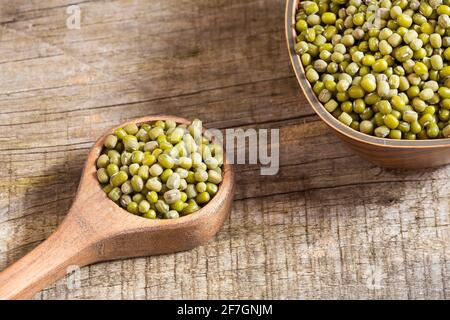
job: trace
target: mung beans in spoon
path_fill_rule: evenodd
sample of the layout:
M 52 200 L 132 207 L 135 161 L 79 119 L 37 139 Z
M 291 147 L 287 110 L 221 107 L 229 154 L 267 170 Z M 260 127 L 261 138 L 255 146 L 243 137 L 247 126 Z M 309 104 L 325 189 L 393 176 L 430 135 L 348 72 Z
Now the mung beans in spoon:
M 130 124 L 115 130 L 114 134 L 110 135 L 105 139 L 103 152 L 97 160 L 97 177 L 108 197 L 129 212 L 150 219 L 171 219 L 194 213 L 209 202 L 217 192 L 222 179 L 223 153 L 221 146 L 213 142 L 202 133 L 202 121 L 196 119 L 189 125 L 177 124 L 174 120 L 159 121 L 153 123 L 137 124 Z

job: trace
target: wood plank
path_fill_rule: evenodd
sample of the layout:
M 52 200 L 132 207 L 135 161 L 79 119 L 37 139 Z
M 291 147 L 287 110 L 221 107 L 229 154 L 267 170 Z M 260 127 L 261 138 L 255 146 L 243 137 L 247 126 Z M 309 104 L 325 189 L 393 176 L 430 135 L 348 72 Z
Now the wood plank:
M 237 201 L 231 219 L 215 240 L 206 246 L 184 253 L 160 257 L 155 257 L 100 264 L 81 270 L 82 287 L 63 296 L 54 295 L 66 284 L 61 280 L 55 288 L 44 291 L 38 298 L 69 298 L 100 297 L 106 299 L 130 298 L 135 299 L 205 299 L 252 298 L 258 299 L 275 298 L 289 299 L 298 298 L 314 299 L 417 298 L 445 298 L 448 291 L 443 285 L 448 282 L 448 277 L 439 267 L 445 265 L 447 257 L 443 254 L 448 239 L 437 234 L 434 228 L 421 222 L 405 221 L 401 214 L 418 206 L 422 208 L 422 197 L 410 197 L 408 206 L 391 205 L 380 210 L 379 205 L 385 199 L 372 194 L 373 188 L 366 186 L 356 186 L 349 188 L 336 188 L 332 195 L 327 191 L 311 191 Z M 352 206 L 344 202 L 350 192 L 360 197 L 359 204 Z M 374 273 L 380 275 L 376 289 L 366 285 Z M 421 243 L 412 235 L 421 227 Z M 421 271 L 436 278 L 427 279 Z M 382 227 L 390 220 L 389 230 Z
M 177 254 L 183 262 L 191 260 L 193 256 L 207 257 L 209 266 L 211 257 L 203 251 L 212 251 L 229 269 L 213 269 L 191 277 L 206 277 L 208 281 L 214 281 L 216 290 L 226 288 L 225 283 L 230 278 L 211 280 L 215 274 L 239 274 L 227 292 L 203 293 L 191 288 L 192 292 L 170 291 L 164 286 L 154 287 L 154 282 L 147 279 L 145 284 L 129 285 L 131 289 L 122 294 L 131 294 L 141 286 L 140 294 L 135 297 L 145 298 L 147 293 L 152 297 L 169 298 L 182 294 L 187 298 L 223 298 L 222 294 L 229 294 L 241 298 L 251 297 L 241 288 L 253 285 L 251 275 L 241 274 L 239 270 L 255 270 L 256 282 L 262 281 L 262 287 L 266 288 L 268 284 L 263 281 L 279 281 L 263 277 L 267 271 L 277 274 L 278 270 L 260 255 L 257 264 L 234 265 L 235 255 L 243 255 L 244 262 L 247 251 L 261 250 L 269 245 L 273 246 L 269 252 L 275 252 L 293 244 L 279 243 L 278 238 L 297 243 L 297 247 L 290 248 L 299 254 L 302 248 L 307 251 L 305 259 L 313 259 L 317 265 L 309 269 L 314 275 L 304 274 L 296 269 L 290 274 L 298 273 L 309 281 L 306 289 L 312 289 L 309 293 L 294 289 L 281 280 L 272 290 L 276 293 L 258 292 L 257 298 L 289 297 L 288 292 L 309 298 L 318 298 L 317 291 L 325 282 L 330 281 L 327 291 L 321 293 L 321 297 L 369 297 L 376 293 L 380 297 L 407 297 L 407 293 L 397 290 L 400 280 L 405 282 L 400 288 L 406 288 L 419 298 L 427 295 L 442 298 L 445 292 L 442 287 L 438 292 L 435 286 L 422 293 L 418 292 L 427 280 L 416 274 L 411 274 L 408 280 L 398 278 L 400 268 L 406 274 L 404 258 L 422 268 L 432 268 L 432 263 L 442 265 L 449 253 L 446 245 L 449 217 L 448 202 L 445 196 L 448 192 L 447 170 L 434 171 L 422 181 L 415 173 L 401 173 L 389 170 L 380 175 L 380 170 L 356 158 L 341 146 L 333 149 L 329 145 L 336 145 L 336 139 L 323 130 L 305 130 L 316 136 L 300 135 L 293 143 L 299 146 L 295 155 L 283 148 L 281 152 L 283 166 L 278 177 L 267 177 L 261 188 L 252 188 L 251 176 L 259 180 L 257 167 L 252 170 L 239 167 L 237 199 L 232 218 L 214 242 L 193 252 Z M 71 194 L 76 190 L 76 174 L 61 181 L 68 184 L 47 184 L 51 178 L 34 177 L 35 196 L 21 188 L 21 181 L 26 182 L 23 189 L 30 190 L 29 182 L 19 178 L 13 193 L 19 197 L 23 193 L 28 194 L 27 201 L 12 201 L 29 207 L 15 208 L 19 212 L 34 213 L 2 224 L 2 228 L 8 229 L 16 248 L 8 251 L 8 260 L 13 260 L 27 251 L 38 241 L 44 239 L 55 227 L 63 215 L 60 208 L 68 208 Z M 130 277 L 138 277 L 142 267 L 154 270 L 154 266 L 141 266 L 152 261 L 163 267 L 155 277 L 161 276 L 169 265 L 175 269 L 167 273 L 173 275 L 178 268 L 173 256 L 167 256 L 120 263 L 119 272 L 123 272 L 123 265 L 140 266 L 132 270 Z M 391 283 L 385 285 L 384 293 L 363 288 L 367 270 L 371 266 L 395 271 L 386 275 Z M 108 290 L 106 298 L 118 298 L 122 288 L 113 295 L 110 287 L 98 290 L 99 282 L 92 287 L 94 291 L 80 294 L 87 296 L 101 296 Z M 56 188 L 63 191 L 56 203 L 46 203 L 37 197 L 43 193 L 54 192 Z M 170 286 L 176 284 L 189 287 L 185 282 L 192 282 L 185 269 L 177 279 L 166 280 Z M 316 121 L 304 125 L 289 125 L 291 137 L 309 125 L 324 126 Z M 108 263 L 88 268 L 90 273 L 111 271 Z M 439 270 L 432 275 L 441 281 L 440 287 L 449 280 Z M 283 263 L 291 267 L 292 255 L 286 254 Z M 332 269 L 340 264 L 342 275 L 333 275 Z M 329 173 L 337 166 L 349 169 L 336 171 L 332 180 Z M 28 173 L 23 169 L 17 170 L 28 176 L 38 168 L 30 167 Z M 297 226 L 290 223 L 303 216 L 305 221 Z M 360 184 L 353 179 L 363 177 L 368 178 L 367 182 Z M 329 149 L 334 150 L 324 159 L 317 159 Z M 337 291 L 332 288 L 342 281 L 343 291 Z M 316 144 L 316 152 L 304 149 Z M 437 192 L 437 196 L 427 201 L 428 196 Z M 305 233 L 303 240 L 298 238 L 301 230 Z M 360 291 L 351 290 L 359 282 Z M 331 278 L 315 279 L 320 274 Z M 416 278 L 414 288 L 410 281 L 411 277 Z M 157 292 L 165 292 L 166 296 L 153 295 Z M 434 202 L 435 210 L 426 210 Z M 356 266 L 355 259 L 365 260 Z M 277 195 L 273 196 L 273 189 L 279 189 Z M 422 237 L 421 243 L 416 242 L 418 236 Z M 289 177 L 285 183 L 281 177 Z M 313 143 L 322 140 L 327 143 Z M 385 254 L 386 248 L 392 249 Z M 66 161 L 64 157 L 57 161 Z M 232 247 L 234 239 L 236 248 Z M 27 160 L 22 165 L 27 166 Z
M 220 7 L 216 5 L 212 6 L 209 1 L 192 2 L 187 0 L 182 7 L 178 1 L 148 1 L 139 3 L 124 1 L 111 1 L 107 2 L 88 2 L 80 5 L 85 20 L 80 30 L 68 30 L 64 24 L 67 17 L 64 6 L 51 11 L 52 16 L 48 17 L 48 11 L 26 11 L 20 20 L 5 24 L 6 28 L 22 33 L 48 45 L 62 50 L 65 54 L 88 66 L 114 78 L 133 83 L 144 96 L 153 98 L 171 96 L 253 82 L 292 76 L 284 41 L 283 25 L 279 21 L 284 6 L 282 2 L 274 4 L 275 10 L 267 8 L 263 1 L 230 1 Z M 73 38 L 77 39 L 75 45 L 70 42 Z M 251 33 L 242 33 L 246 28 Z M 211 25 L 212 20 L 217 24 Z M 251 7 L 255 9 L 245 10 Z

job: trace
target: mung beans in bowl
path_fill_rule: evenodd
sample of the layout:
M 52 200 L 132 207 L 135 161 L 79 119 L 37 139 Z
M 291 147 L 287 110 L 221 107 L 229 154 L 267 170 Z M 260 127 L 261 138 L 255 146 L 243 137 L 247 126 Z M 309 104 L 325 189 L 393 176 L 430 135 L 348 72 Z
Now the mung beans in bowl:
M 311 1 L 287 0 L 286 19 L 287 40 L 292 63 L 302 90 L 313 109 L 338 136 L 362 157 L 384 167 L 417 168 L 437 166 L 450 163 L 450 0 L 410 1 L 317 0 Z

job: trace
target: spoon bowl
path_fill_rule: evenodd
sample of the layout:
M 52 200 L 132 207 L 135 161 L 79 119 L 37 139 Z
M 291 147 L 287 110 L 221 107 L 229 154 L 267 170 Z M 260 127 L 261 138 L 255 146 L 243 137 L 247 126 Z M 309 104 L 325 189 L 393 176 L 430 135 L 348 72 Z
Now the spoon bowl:
M 0 274 L 0 299 L 29 299 L 36 293 L 55 281 L 66 275 L 68 268 L 74 266 L 81 267 L 98 262 L 118 259 L 165 254 L 188 250 L 205 243 L 213 237 L 220 229 L 231 210 L 234 187 L 234 173 L 229 163 L 225 160 L 223 180 L 217 193 L 208 204 L 195 213 L 175 219 L 167 220 L 152 220 L 133 215 L 120 207 L 106 196 L 97 179 L 95 163 L 102 151 L 105 138 L 114 132 L 113 128 L 95 143 L 89 154 L 73 204 L 62 224 L 50 237 L 35 249 Z M 120 127 L 133 123 L 139 124 L 152 122 L 158 120 L 173 120 L 178 123 L 189 124 L 189 120 L 171 116 L 150 116 L 123 123 Z

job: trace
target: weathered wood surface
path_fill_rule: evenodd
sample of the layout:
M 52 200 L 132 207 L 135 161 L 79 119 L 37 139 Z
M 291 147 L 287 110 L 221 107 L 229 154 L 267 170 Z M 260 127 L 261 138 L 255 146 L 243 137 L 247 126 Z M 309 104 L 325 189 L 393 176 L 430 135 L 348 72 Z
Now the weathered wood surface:
M 280 128 L 281 169 L 277 176 L 260 177 L 258 166 L 238 166 L 236 199 L 231 218 L 216 238 L 207 245 L 185 253 L 104 263 L 81 269 L 79 287 L 66 291 L 66 278 L 37 295 L 35 299 L 115 299 L 296 298 L 319 299 L 331 298 L 444 299 L 450 296 L 449 220 L 450 167 L 414 172 L 384 170 L 359 159 L 346 149 L 314 115 L 300 92 L 289 63 L 283 28 L 284 3 L 280 0 L 169 0 L 39 1 L 17 0 L 0 2 L 0 270 L 24 255 L 51 234 L 62 220 L 71 203 L 89 148 L 105 129 L 126 119 L 152 114 L 165 113 L 188 117 L 193 114 L 204 119 L 208 127 Z M 81 9 L 81 29 L 68 30 L 66 7 L 77 3 Z

